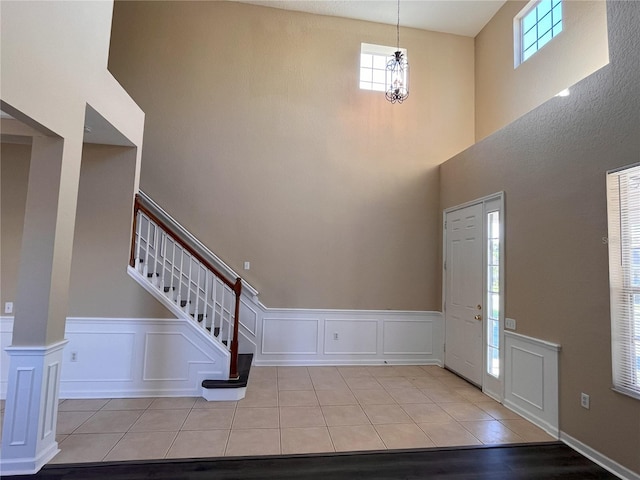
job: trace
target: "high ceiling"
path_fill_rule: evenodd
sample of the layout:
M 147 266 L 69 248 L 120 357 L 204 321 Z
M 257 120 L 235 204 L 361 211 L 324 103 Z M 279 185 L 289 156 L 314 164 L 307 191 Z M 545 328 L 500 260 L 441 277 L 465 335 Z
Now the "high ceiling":
M 505 2 L 507 0 L 400 0 L 400 22 L 401 26 L 475 37 Z M 311 13 L 315 14 L 349 18 L 395 25 L 397 21 L 397 11 L 398 5 L 396 0 L 234 0 L 240 2 L 270 7 Z

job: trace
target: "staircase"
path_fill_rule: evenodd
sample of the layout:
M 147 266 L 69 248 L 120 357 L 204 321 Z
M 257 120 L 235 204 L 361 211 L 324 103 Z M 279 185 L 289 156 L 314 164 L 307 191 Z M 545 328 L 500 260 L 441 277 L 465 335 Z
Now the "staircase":
M 202 382 L 203 396 L 208 400 L 236 400 L 243 399 L 253 354 L 239 354 L 238 345 L 240 302 L 243 286 L 242 280 L 238 277 L 232 280 L 215 265 L 222 262 L 144 193 L 140 192 L 135 198 L 130 261 L 128 271 L 133 278 L 176 316 L 187 321 L 205 337 L 212 350 L 225 366 L 223 377 L 207 379 Z

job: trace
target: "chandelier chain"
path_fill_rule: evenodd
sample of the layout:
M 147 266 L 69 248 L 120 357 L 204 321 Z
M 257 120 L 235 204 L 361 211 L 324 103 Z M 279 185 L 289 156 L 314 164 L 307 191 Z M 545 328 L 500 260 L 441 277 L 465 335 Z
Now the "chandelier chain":
M 400 0 L 398 0 L 397 5 L 397 47 L 399 50 L 399 35 L 400 17 Z
M 402 103 L 407 98 L 409 93 L 408 86 L 408 82 L 409 66 L 405 56 L 400 49 L 400 43 L 399 39 L 400 33 L 400 0 L 397 0 L 396 44 L 397 48 L 392 57 L 388 60 L 385 71 L 385 96 L 387 100 L 393 104 L 398 103 Z

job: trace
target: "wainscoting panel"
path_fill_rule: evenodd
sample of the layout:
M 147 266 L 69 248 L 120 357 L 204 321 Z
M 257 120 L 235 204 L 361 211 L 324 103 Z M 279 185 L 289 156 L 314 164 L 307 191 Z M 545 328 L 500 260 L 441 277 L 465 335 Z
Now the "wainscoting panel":
M 11 345 L 13 326 L 13 317 L 0 317 L 0 350 L 1 348 L 0 357 L 0 398 L 6 398 L 8 375 L 9 377 L 9 371 L 10 357 L 5 349 Z
M 251 334 L 255 336 L 258 319 L 258 314 L 255 309 L 251 306 L 244 296 L 242 295 L 240 305 L 240 322 L 243 327 Z
M 60 398 L 85 398 L 201 395 L 201 380 L 226 378 L 230 359 L 207 347 L 206 333 L 187 320 L 169 319 L 67 318 L 65 337 L 70 341 L 64 350 L 60 373 Z M 324 365 L 427 364 L 442 365 L 443 320 L 440 312 L 329 310 L 270 309 L 243 296 L 242 310 L 243 316 L 239 339 L 241 352 L 255 352 L 254 365 Z M 12 317 L 1 317 L 0 322 L 2 353 L 2 375 L 0 379 L 0 396 L 6 397 L 8 356 L 3 349 L 11 344 Z
M 74 331 L 76 327 L 80 327 L 79 322 L 70 322 L 67 327 L 66 338 L 70 341 L 65 350 L 66 363 L 61 377 L 63 381 L 72 382 L 84 382 L 89 377 L 96 381 L 117 381 L 124 382 L 133 381 L 133 362 L 136 332 L 134 331 L 116 332 L 105 329 L 100 330 L 95 328 L 84 331 Z M 109 359 L 108 368 L 93 369 L 93 365 L 99 365 L 105 359 Z
M 433 323 L 419 320 L 413 320 L 387 321 L 385 320 L 383 324 L 383 332 L 384 330 L 383 342 L 384 354 L 406 354 L 429 355 L 433 355 Z
M 261 348 L 253 359 L 256 365 L 305 365 L 392 364 L 433 364 L 442 365 L 442 315 L 438 312 L 332 310 L 272 309 L 260 305 L 257 313 L 262 316 L 256 336 L 261 339 Z
M 310 355 L 315 355 L 318 351 L 318 331 L 319 319 L 293 318 L 263 318 L 263 332 L 261 353 L 264 355 Z
M 505 330 L 505 390 L 504 405 L 513 410 L 542 428 L 555 437 L 559 437 L 558 402 L 559 385 L 558 364 L 559 345 L 547 342 Z
M 201 396 L 201 380 L 228 378 L 229 356 L 220 355 L 218 349 L 209 347 L 205 333 L 191 321 L 177 319 L 68 318 L 65 335 L 69 341 L 61 355 L 62 360 L 55 373 L 60 376 L 60 398 L 110 398 L 160 396 Z M 3 347 L 11 344 L 12 318 L 4 317 L 0 323 Z M 1 395 L 5 398 L 7 390 L 7 377 L 4 371 L 7 367 L 5 360 L 8 356 L 3 348 Z
M 215 365 L 215 357 L 201 349 L 187 336 L 182 332 L 158 332 L 154 331 L 146 333 L 145 337 L 144 364 L 142 377 L 144 381 L 174 381 L 183 382 L 189 380 L 191 367 L 196 364 Z
M 336 354 L 348 354 L 375 355 L 377 352 L 378 338 L 378 320 L 327 319 L 325 323 L 324 348 L 324 353 L 329 355 Z

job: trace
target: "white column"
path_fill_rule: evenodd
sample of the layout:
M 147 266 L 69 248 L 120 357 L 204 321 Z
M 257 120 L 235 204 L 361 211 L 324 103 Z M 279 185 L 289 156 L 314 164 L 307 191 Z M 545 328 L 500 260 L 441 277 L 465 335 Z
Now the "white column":
M 5 350 L 10 357 L 9 375 L 2 436 L 2 447 L 0 453 L 0 472 L 4 475 L 34 474 L 60 451 L 55 438 L 58 409 L 59 389 L 63 350 L 67 339 L 45 347 L 11 346 Z

